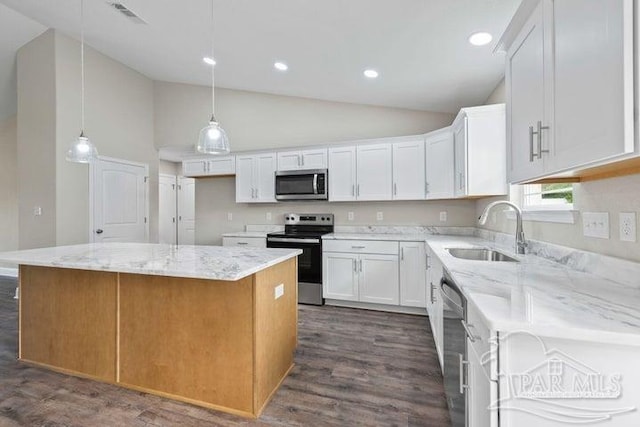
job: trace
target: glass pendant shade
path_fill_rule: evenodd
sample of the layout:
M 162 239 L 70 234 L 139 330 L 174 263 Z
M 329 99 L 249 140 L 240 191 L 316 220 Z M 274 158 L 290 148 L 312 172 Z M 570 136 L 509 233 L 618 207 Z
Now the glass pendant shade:
M 226 133 L 213 118 L 206 127 L 202 128 L 199 134 L 198 142 L 196 147 L 198 152 L 208 154 L 222 154 L 229 153 L 230 150 L 229 141 Z
M 89 163 L 97 159 L 98 155 L 96 147 L 92 144 L 90 140 L 82 134 L 71 144 L 71 146 L 66 154 L 66 160 L 71 162 L 80 163 Z

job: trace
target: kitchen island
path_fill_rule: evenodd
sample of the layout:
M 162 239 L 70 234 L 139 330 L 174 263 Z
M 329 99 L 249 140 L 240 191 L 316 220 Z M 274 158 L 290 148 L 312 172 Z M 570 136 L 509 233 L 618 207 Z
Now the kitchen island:
M 300 250 L 240 248 L 124 243 L 102 243 L 27 250 L 0 254 L 0 260 L 19 265 L 20 294 L 19 307 L 19 360 L 61 372 L 110 383 L 248 417 L 258 417 L 292 367 L 297 338 L 297 256 Z

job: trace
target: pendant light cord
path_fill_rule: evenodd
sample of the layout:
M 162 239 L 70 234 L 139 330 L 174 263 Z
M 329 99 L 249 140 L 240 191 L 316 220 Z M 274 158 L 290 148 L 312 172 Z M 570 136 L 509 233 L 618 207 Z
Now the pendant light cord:
M 81 30 L 81 52 L 80 50 L 81 58 L 81 134 L 84 135 L 85 119 L 85 101 L 84 97 L 85 85 L 84 57 L 84 0 L 80 0 Z
M 215 62 L 214 47 L 214 0 L 211 0 L 211 50 L 212 58 Z M 214 71 L 215 63 L 211 67 L 212 100 L 212 121 L 215 121 L 215 86 Z

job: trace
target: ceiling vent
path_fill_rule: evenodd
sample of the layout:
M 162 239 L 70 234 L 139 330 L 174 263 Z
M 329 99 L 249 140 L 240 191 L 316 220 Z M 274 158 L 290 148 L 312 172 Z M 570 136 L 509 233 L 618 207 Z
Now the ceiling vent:
M 138 24 L 147 24 L 147 22 L 121 2 L 108 2 L 111 7 L 132 21 Z

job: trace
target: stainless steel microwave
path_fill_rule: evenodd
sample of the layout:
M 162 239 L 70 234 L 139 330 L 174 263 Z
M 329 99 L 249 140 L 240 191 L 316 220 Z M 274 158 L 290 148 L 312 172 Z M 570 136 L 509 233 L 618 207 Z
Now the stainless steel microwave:
M 315 169 L 311 170 L 277 171 L 275 177 L 275 194 L 276 200 L 290 201 L 293 200 L 328 200 L 328 176 L 327 169 Z

